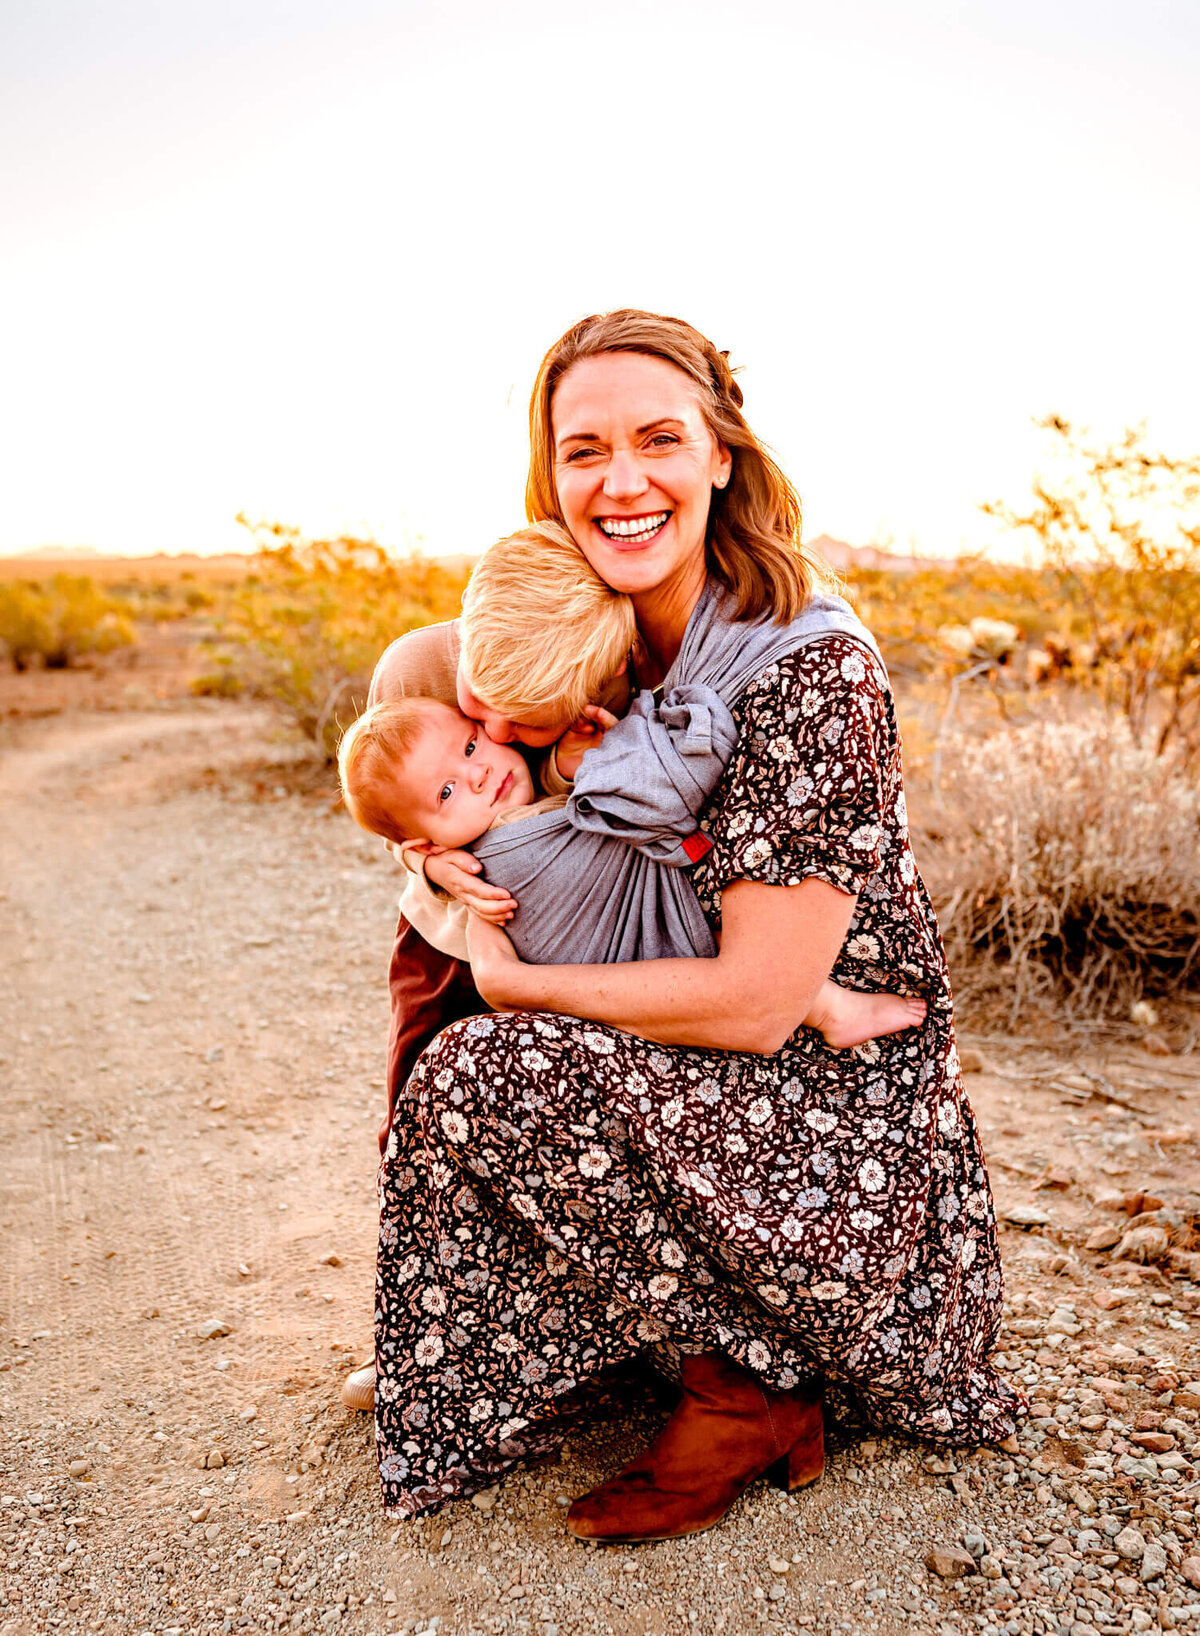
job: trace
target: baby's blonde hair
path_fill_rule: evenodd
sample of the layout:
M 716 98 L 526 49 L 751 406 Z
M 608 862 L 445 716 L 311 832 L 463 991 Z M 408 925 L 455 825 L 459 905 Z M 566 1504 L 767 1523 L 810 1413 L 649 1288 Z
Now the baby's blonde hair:
M 383 788 L 388 774 L 394 774 L 416 743 L 427 720 L 430 705 L 437 706 L 438 700 L 416 696 L 377 704 L 364 711 L 343 734 L 338 747 L 337 763 L 343 801 L 353 818 L 363 829 L 397 843 L 416 838 L 402 832 L 395 813 L 386 802 Z
M 574 720 L 589 702 L 597 702 L 627 656 L 636 635 L 636 616 L 630 596 L 611 589 L 594 570 L 567 529 L 556 522 L 543 520 L 497 542 L 479 559 L 464 595 L 461 623 L 462 658 L 471 690 L 484 703 L 515 721 L 535 713 L 554 711 L 564 720 Z

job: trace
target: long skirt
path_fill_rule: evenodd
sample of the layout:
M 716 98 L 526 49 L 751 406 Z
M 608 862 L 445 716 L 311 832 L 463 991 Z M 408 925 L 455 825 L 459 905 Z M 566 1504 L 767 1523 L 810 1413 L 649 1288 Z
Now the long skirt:
M 412 1516 L 493 1482 L 513 1461 L 554 1448 L 572 1423 L 583 1388 L 603 1371 L 668 1342 L 682 1351 L 720 1350 L 779 1390 L 817 1376 L 847 1384 L 875 1424 L 945 1445 L 1000 1441 L 1012 1433 L 1022 1401 L 986 1360 L 998 1332 L 1002 1292 L 993 1207 L 974 1117 L 963 1095 L 950 1015 L 933 1006 L 925 1028 L 836 1054 L 809 1032 L 776 1056 L 662 1047 L 594 1023 L 539 1013 L 477 1017 L 451 1025 L 428 1047 L 399 1102 L 380 1176 L 381 1227 L 376 1310 L 376 1425 L 384 1503 L 391 1515 Z

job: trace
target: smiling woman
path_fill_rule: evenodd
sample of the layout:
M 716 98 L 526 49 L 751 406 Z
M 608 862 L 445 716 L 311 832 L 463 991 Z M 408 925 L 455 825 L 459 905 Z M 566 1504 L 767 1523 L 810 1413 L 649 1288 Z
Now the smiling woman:
M 715 955 L 527 966 L 499 927 L 473 920 L 467 937 L 477 990 L 500 1013 L 445 1027 L 420 1058 L 396 1107 L 380 1177 L 376 1422 L 385 1505 L 410 1516 L 489 1483 L 514 1460 L 552 1449 L 582 1407 L 580 1389 L 601 1371 L 669 1342 L 678 1361 L 683 1399 L 658 1438 L 628 1467 L 571 1506 L 566 1526 L 581 1539 L 633 1541 L 674 1537 L 713 1526 L 747 1485 L 772 1468 L 790 1489 L 821 1475 L 823 1378 L 851 1388 L 877 1423 L 946 1444 L 1000 1441 L 1012 1432 L 1021 1401 L 987 1361 L 999 1327 L 1002 1287 L 993 1209 L 974 1118 L 963 1094 L 945 961 L 935 917 L 910 849 L 894 704 L 875 644 L 847 605 L 812 592 L 818 572 L 799 546 L 799 500 L 746 424 L 727 358 L 681 321 L 630 311 L 584 319 L 546 355 L 531 403 L 530 514 L 566 525 L 589 563 L 636 612 L 635 705 L 591 755 L 602 761 L 662 683 L 664 717 L 684 670 L 705 687 L 731 686 L 731 749 L 720 780 L 693 809 L 702 833 L 690 875 Z M 865 999 L 891 993 L 920 1001 L 914 1024 L 843 1050 L 806 1020 L 829 978 Z M 748 673 L 734 690 L 727 677 L 740 659 Z M 632 770 L 624 790 L 647 788 Z
M 800 544 L 801 506 L 796 492 L 742 415 L 742 394 L 726 357 L 688 324 L 631 309 L 584 319 L 547 352 L 535 381 L 530 408 L 531 459 L 525 507 L 530 520 L 551 519 L 565 523 L 598 572 L 614 589 L 651 594 L 669 619 L 671 608 L 693 607 L 708 568 L 734 593 L 737 619 L 751 619 L 768 613 L 783 623 L 795 617 L 821 573 Z M 639 606 L 639 628 L 646 637 L 644 609 Z
M 730 478 L 731 456 L 706 425 L 694 387 L 680 371 L 664 360 L 636 353 L 607 353 L 581 361 L 563 380 L 555 398 L 552 415 L 556 491 L 563 518 L 599 575 L 616 588 L 630 593 L 654 587 L 664 593 L 692 597 L 704 572 L 703 547 L 714 489 L 723 489 Z

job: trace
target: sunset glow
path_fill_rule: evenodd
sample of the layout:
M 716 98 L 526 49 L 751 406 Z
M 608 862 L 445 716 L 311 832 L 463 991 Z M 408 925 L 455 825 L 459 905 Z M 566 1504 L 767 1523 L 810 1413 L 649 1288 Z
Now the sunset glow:
M 777 450 L 805 499 L 807 532 L 942 554 L 997 538 L 979 503 L 1025 490 L 1040 447 L 1030 417 L 1053 410 L 1108 432 L 1148 417 L 1153 440 L 1186 454 L 1200 447 L 1197 315 L 1200 12 L 1162 5 L 854 3 L 636 6 L 345 4 L 170 6 L 106 1 L 8 9 L 0 25 L 4 330 L 0 552 L 62 543 L 124 553 L 246 548 L 236 513 L 473 553 L 521 520 L 527 392 L 542 351 L 584 312 L 628 304 L 684 315 L 732 352 L 752 423 Z

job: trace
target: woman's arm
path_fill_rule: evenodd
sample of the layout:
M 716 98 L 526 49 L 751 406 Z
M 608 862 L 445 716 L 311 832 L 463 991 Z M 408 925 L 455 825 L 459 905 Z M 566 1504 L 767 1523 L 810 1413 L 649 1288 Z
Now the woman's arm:
M 672 959 L 604 965 L 544 966 L 523 964 L 504 933 L 471 917 L 468 939 L 474 979 L 483 999 L 499 1010 L 539 1010 L 589 1018 L 660 1043 L 770 1054 L 780 1049 L 808 1013 L 845 940 L 857 899 L 816 877 L 790 887 L 740 880 L 728 884 L 723 895 L 720 952 L 715 959 Z

